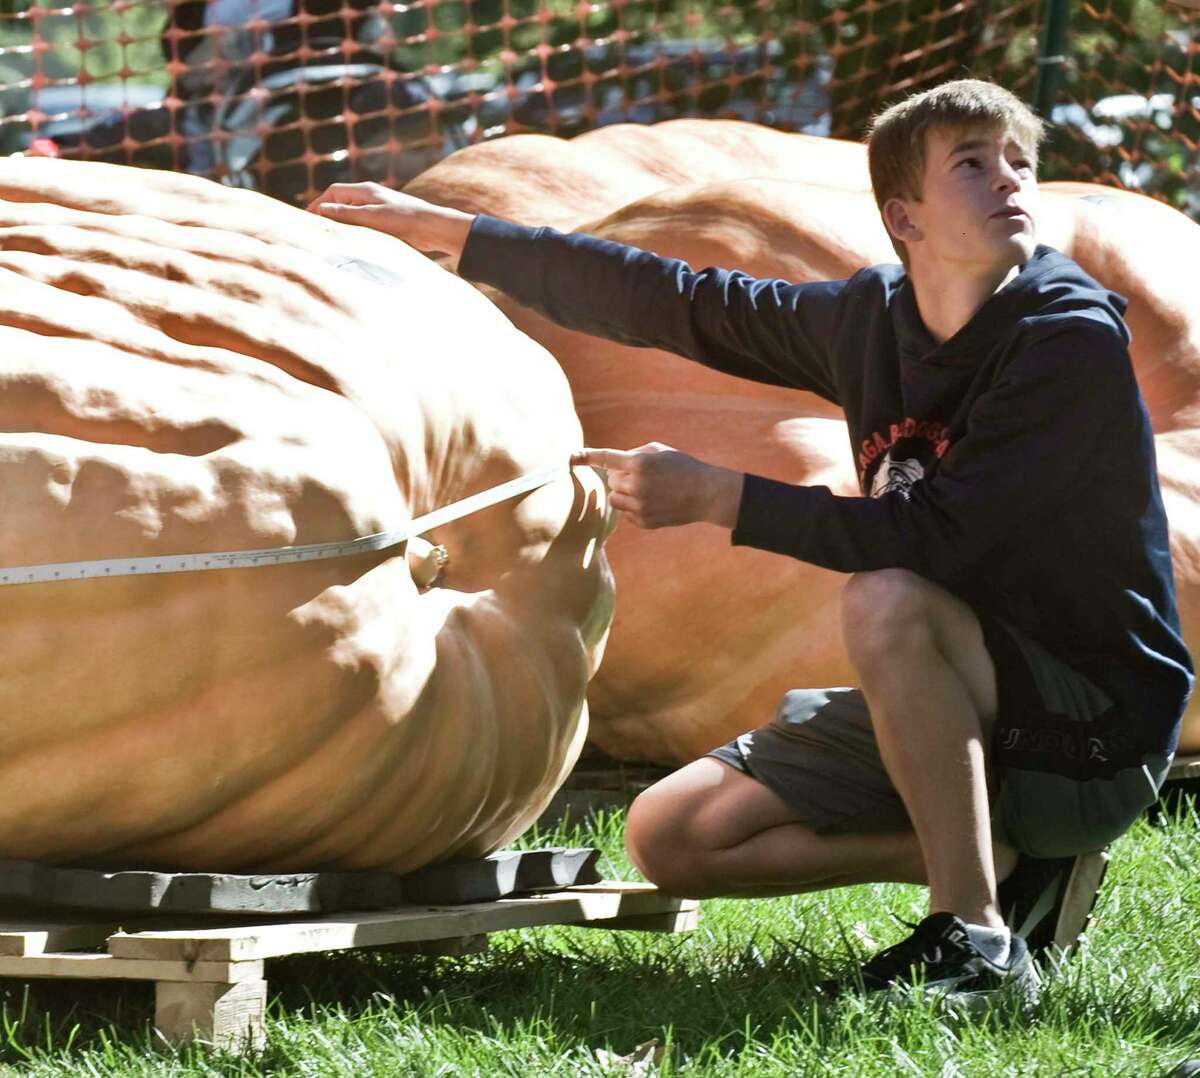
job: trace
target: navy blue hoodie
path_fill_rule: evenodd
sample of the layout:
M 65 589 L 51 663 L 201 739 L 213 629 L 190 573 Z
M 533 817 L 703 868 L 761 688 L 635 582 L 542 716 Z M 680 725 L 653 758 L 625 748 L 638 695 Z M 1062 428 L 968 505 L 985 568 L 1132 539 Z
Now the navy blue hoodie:
M 846 280 L 798 285 L 715 268 L 695 273 L 686 263 L 584 235 L 526 228 L 482 216 L 476 219 L 459 265 L 462 276 L 493 285 L 564 326 L 631 344 L 669 350 L 735 376 L 816 393 L 844 409 L 863 497 L 747 475 L 733 540 L 843 572 L 903 567 L 945 587 L 981 613 L 1012 625 L 1105 690 L 1117 704 L 1123 733 L 1114 766 L 1173 752 L 1194 676 L 1177 615 L 1165 515 L 1157 479 L 1152 431 L 1129 359 L 1124 299 L 1095 282 L 1067 257 L 1045 246 L 952 337 L 938 345 L 921 322 L 911 282 L 900 265 L 867 268 Z

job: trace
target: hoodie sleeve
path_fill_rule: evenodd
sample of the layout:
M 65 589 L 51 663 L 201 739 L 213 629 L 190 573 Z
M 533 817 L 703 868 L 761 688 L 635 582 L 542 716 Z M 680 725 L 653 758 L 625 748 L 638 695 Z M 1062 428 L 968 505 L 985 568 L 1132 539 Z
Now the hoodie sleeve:
M 935 581 L 945 581 L 982 560 L 986 553 L 1073 492 L 1091 476 L 1101 444 L 1120 416 L 1128 416 L 1139 398 L 1125 343 L 1110 326 L 1077 319 L 1026 345 L 992 386 L 971 407 L 964 434 L 951 446 L 932 475 L 913 484 L 907 493 L 895 490 L 877 498 L 835 496 L 828 488 L 794 486 L 757 476 L 747 476 L 733 542 L 785 554 L 832 570 L 855 572 L 886 568 L 907 568 Z
M 528 228 L 479 214 L 472 227 L 459 264 L 459 274 L 468 279 L 493 286 L 560 325 L 630 345 L 664 349 L 728 374 L 760 382 L 808 390 L 838 404 L 829 351 L 844 281 L 796 284 L 715 268 L 694 272 L 687 263 L 580 233 L 564 234 L 549 228 Z

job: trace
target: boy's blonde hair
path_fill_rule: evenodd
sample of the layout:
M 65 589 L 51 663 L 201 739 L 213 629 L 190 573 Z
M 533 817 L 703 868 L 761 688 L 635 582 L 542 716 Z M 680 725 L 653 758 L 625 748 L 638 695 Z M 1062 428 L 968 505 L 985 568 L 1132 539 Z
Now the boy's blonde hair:
M 1030 157 L 1036 172 L 1038 148 L 1045 134 L 1043 121 L 1016 96 L 1002 87 L 982 80 L 964 79 L 950 82 L 911 96 L 874 117 L 868 133 L 868 164 L 875 199 L 881 213 L 885 204 L 892 198 L 920 199 L 922 194 L 928 132 L 937 129 L 999 129 L 1009 131 Z M 902 261 L 907 265 L 905 245 L 893 238 L 892 242 Z

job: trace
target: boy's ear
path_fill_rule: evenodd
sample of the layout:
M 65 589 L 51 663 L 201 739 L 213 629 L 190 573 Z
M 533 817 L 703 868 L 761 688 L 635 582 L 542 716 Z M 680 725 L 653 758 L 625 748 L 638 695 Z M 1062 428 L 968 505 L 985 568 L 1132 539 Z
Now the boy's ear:
M 882 209 L 882 215 L 885 226 L 893 238 L 904 243 L 921 240 L 923 236 L 922 230 L 911 214 L 908 201 L 894 196 L 886 202 Z

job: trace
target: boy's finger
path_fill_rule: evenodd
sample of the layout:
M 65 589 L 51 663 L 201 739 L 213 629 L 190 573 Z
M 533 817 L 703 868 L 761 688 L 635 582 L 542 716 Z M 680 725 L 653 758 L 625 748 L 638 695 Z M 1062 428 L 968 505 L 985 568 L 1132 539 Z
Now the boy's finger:
M 323 202 L 316 207 L 316 211 L 319 215 L 344 222 L 358 224 L 368 223 L 376 219 L 381 207 L 374 205 L 349 205 L 344 203 L 330 202 Z
M 380 201 L 373 184 L 365 183 L 337 183 L 329 186 L 322 198 L 323 201 L 331 201 L 346 204 L 363 204 Z
M 347 206 L 339 203 L 324 202 L 318 204 L 313 207 L 314 211 L 320 215 L 336 219 L 336 218 L 345 216 L 356 211 L 358 207 Z
M 572 454 L 570 464 L 575 465 L 584 465 L 607 469 L 619 469 L 627 465 L 628 461 L 637 454 L 618 450 L 585 448 Z
M 351 184 L 337 183 L 328 186 L 323 192 L 310 202 L 306 208 L 311 211 L 315 211 L 321 206 L 327 204 L 346 204 L 358 201 L 352 193 Z

